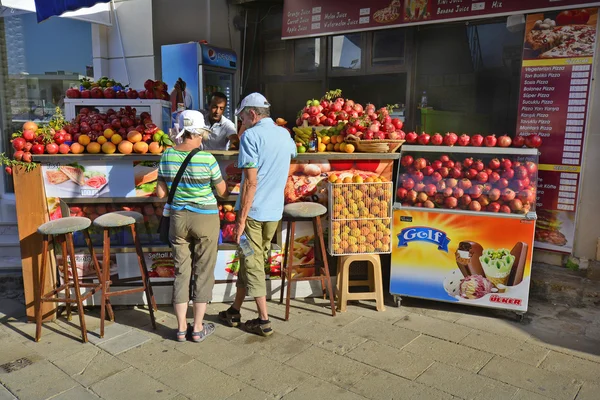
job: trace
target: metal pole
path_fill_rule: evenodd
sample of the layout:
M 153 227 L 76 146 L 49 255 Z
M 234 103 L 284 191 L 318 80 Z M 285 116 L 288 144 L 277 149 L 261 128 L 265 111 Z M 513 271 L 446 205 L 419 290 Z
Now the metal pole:
M 120 29 L 119 20 L 117 14 L 116 6 L 115 5 L 114 0 L 111 0 L 111 5 L 113 9 L 113 12 L 117 29 L 117 31 L 119 38 L 120 45 L 122 50 L 123 58 L 124 65 L 127 79 L 127 86 L 131 83 L 128 69 L 127 64 L 124 47 L 123 41 Z

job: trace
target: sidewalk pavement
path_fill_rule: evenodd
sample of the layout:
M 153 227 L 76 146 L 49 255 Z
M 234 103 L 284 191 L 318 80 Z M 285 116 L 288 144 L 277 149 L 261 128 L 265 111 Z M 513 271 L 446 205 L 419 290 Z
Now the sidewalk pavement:
M 574 308 L 544 303 L 533 303 L 523 322 L 517 323 L 514 314 L 404 298 L 401 309 L 388 305 L 386 312 L 375 312 L 373 303 L 354 303 L 333 319 L 323 299 L 293 300 L 290 321 L 284 322 L 284 307 L 274 302 L 268 303 L 275 331 L 271 337 L 263 338 L 218 324 L 216 316 L 227 304 L 209 304 L 207 319 L 217 324 L 216 333 L 201 343 L 178 343 L 173 340 L 176 323 L 171 307 L 162 307 L 157 316 L 158 330 L 152 330 L 147 310 L 138 308 L 116 308 L 116 323 L 108 324 L 104 340 L 98 337 L 98 310 L 86 310 L 89 344 L 79 342 L 78 316 L 44 324 L 42 340 L 37 344 L 33 340 L 36 325 L 25 322 L 23 304 L 11 299 L 0 298 L 0 399 L 174 399 L 378 399 L 574 399 L 581 400 L 598 399 L 600 391 L 600 309 Z M 247 302 L 242 312 L 243 319 L 255 318 L 253 303 Z

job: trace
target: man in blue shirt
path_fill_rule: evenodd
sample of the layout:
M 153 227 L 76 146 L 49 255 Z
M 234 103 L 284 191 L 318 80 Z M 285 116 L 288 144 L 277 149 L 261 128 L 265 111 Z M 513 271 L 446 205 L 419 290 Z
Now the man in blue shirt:
M 238 217 L 236 224 L 235 239 L 238 244 L 243 233 L 254 253 L 248 256 L 241 255 L 240 269 L 238 275 L 236 296 L 233 305 L 227 310 L 219 313 L 220 319 L 232 326 L 238 326 L 241 321 L 240 308 L 247 294 L 254 298 L 258 307 L 259 318 L 247 321 L 244 327 L 250 332 L 269 337 L 273 333 L 267 312 L 265 275 L 264 268 L 265 262 L 270 256 L 271 242 L 282 217 L 284 202 L 284 190 L 288 175 L 290 162 L 296 155 L 296 147 L 287 130 L 277 126 L 270 117 L 270 105 L 265 97 L 258 93 L 252 93 L 243 99 L 236 113 L 246 129 L 241 139 L 237 166 L 243 170 L 240 195 L 237 202 Z

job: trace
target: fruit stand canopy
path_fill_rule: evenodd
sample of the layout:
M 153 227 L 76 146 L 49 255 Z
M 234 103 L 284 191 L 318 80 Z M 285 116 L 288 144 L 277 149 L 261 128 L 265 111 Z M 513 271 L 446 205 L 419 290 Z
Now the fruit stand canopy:
M 112 24 L 109 0 L 2 0 L 2 6 L 10 9 L 23 10 L 37 13 L 38 17 L 38 23 L 52 16 L 58 16 L 86 21 L 88 22 L 111 26 Z

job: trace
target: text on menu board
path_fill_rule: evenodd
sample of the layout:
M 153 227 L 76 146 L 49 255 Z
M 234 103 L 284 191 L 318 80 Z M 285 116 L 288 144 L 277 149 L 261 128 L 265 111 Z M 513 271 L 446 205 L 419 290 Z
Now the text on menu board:
M 389 28 L 410 24 L 428 23 L 456 19 L 465 19 L 490 15 L 530 12 L 549 8 L 600 5 L 600 3 L 580 0 L 563 0 L 558 2 L 554 0 L 438 0 L 371 0 L 367 3 L 363 0 L 285 0 L 282 25 L 282 39 L 358 31 L 366 29 Z

